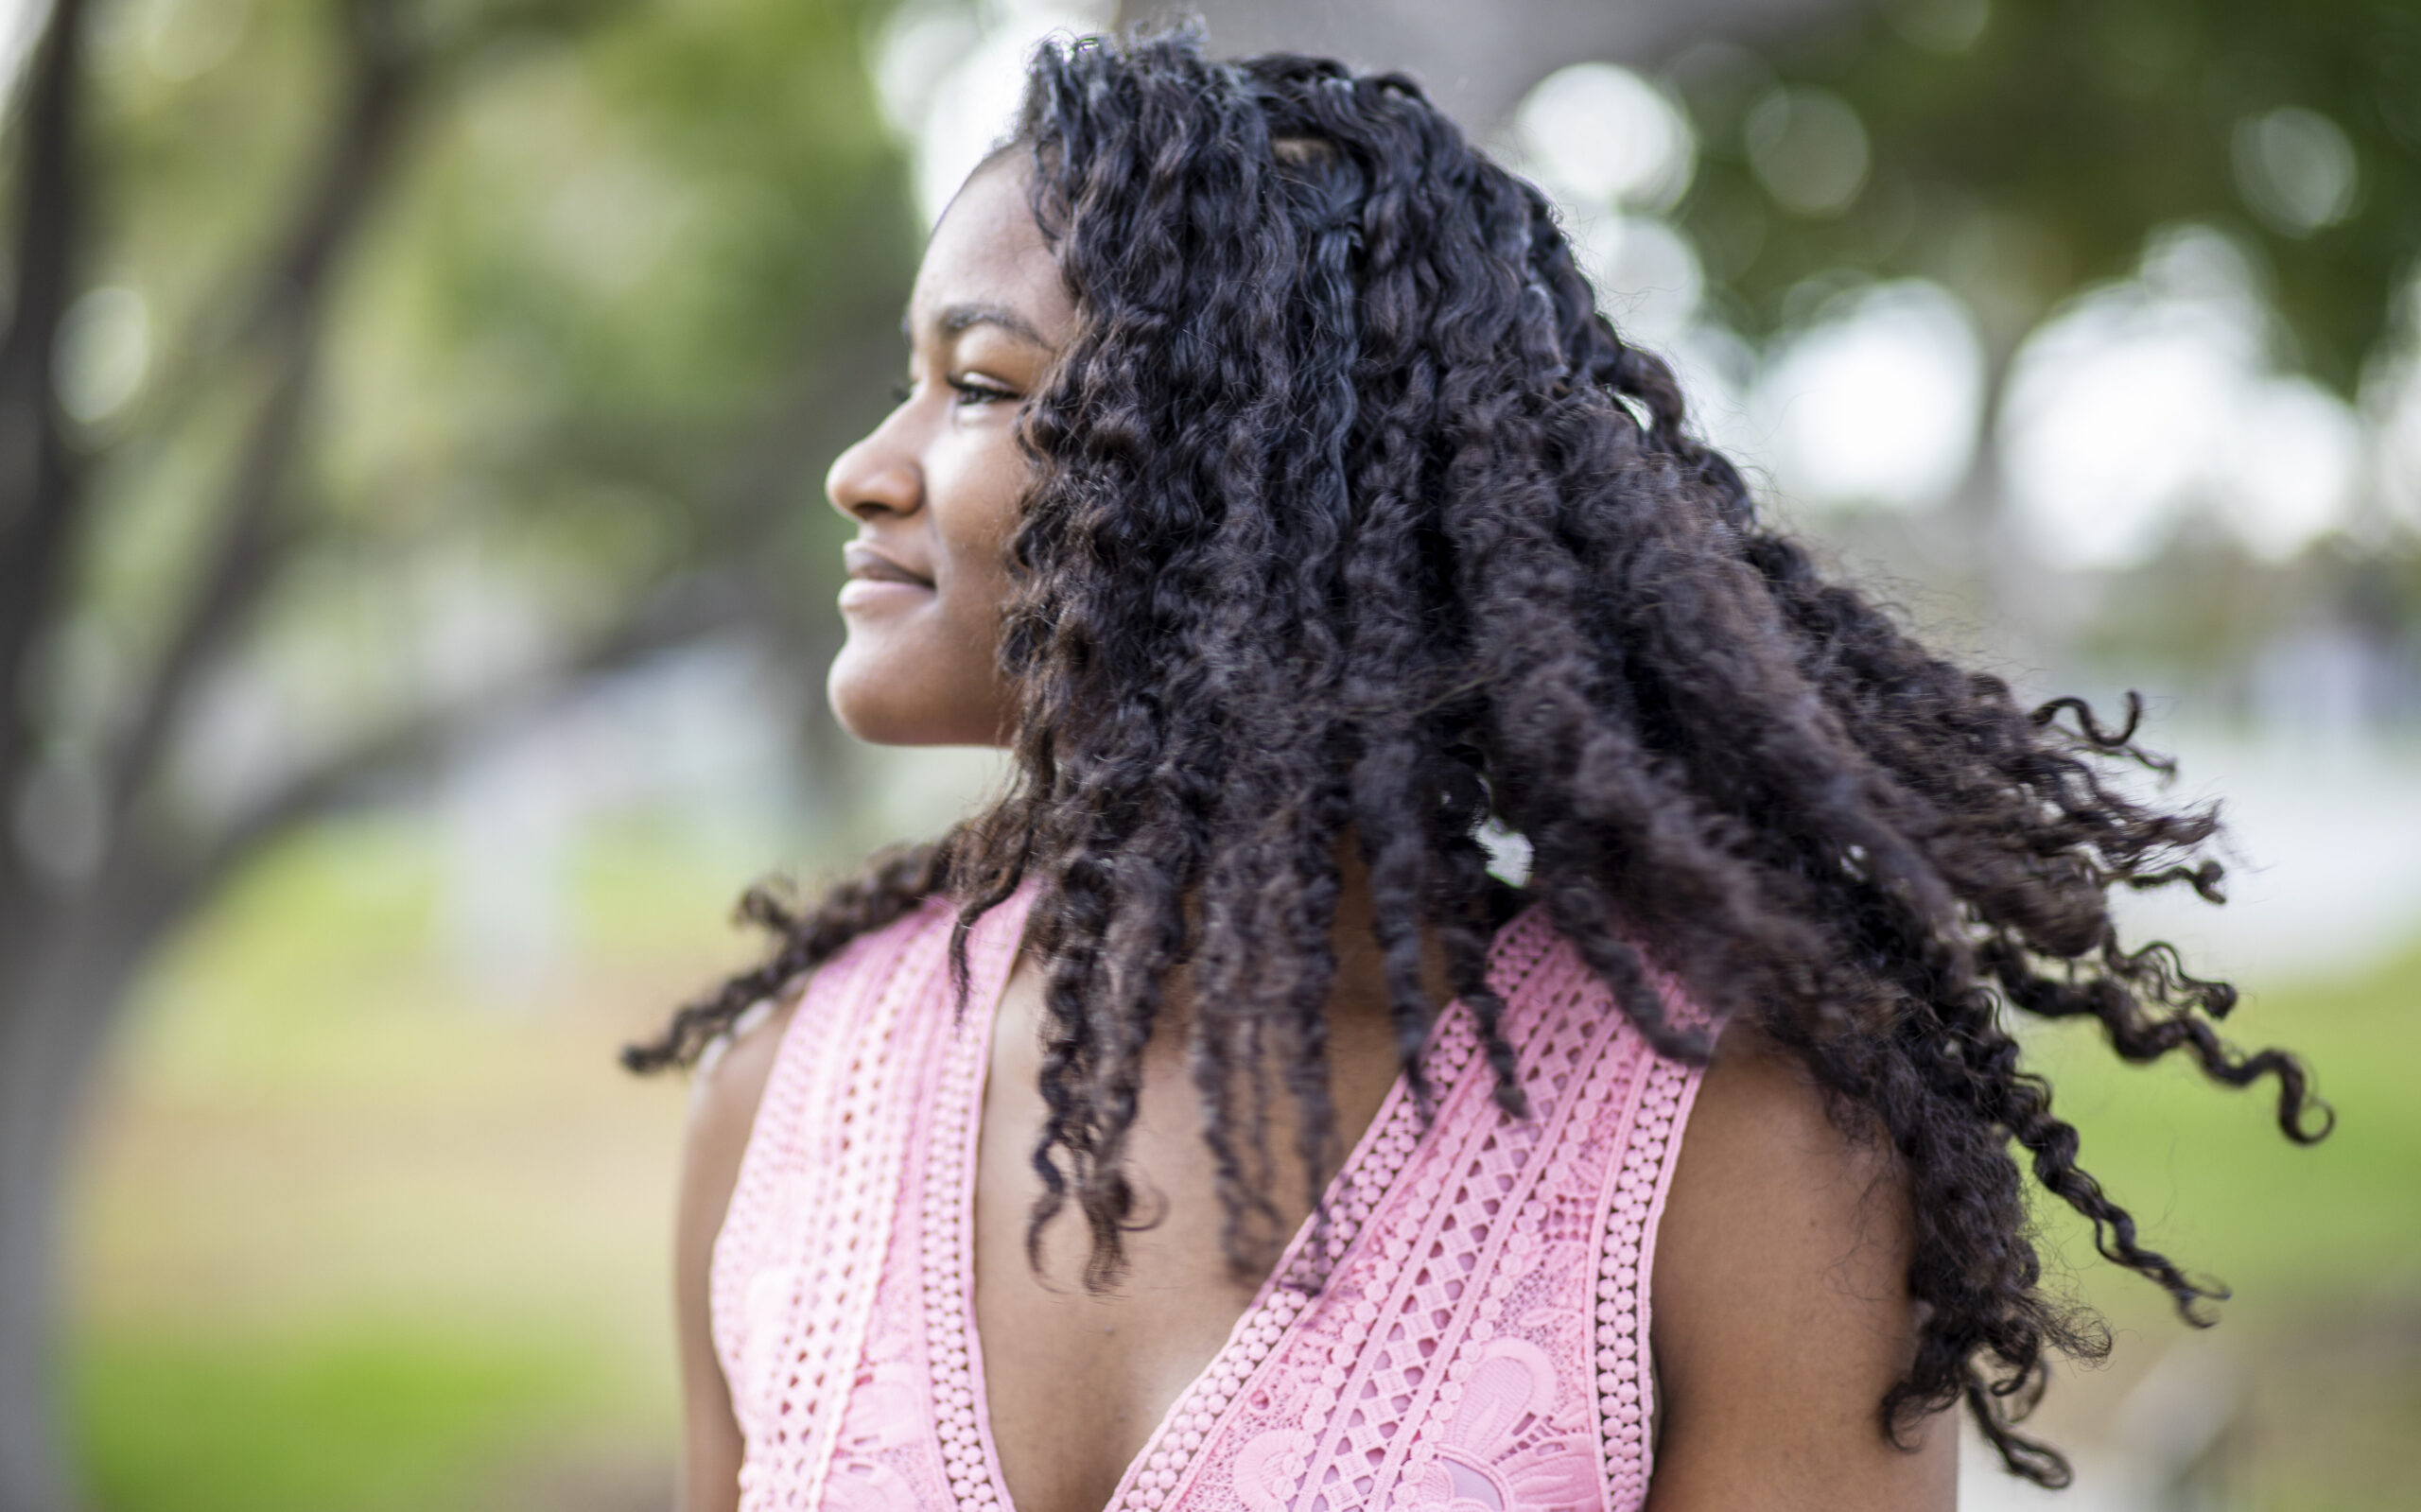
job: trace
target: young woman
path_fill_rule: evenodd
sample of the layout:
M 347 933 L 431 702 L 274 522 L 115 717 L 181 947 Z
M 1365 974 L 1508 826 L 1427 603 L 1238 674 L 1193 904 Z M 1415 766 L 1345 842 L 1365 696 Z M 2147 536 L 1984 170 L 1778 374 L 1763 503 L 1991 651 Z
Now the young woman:
M 940 1508 L 1927 1508 L 1954 1502 L 1953 1406 L 1963 1401 L 2013 1470 L 2056 1483 L 2062 1461 L 2013 1432 L 2056 1349 L 2098 1347 L 2039 1287 L 2021 1170 L 2095 1224 L 2102 1252 L 2190 1305 L 2204 1296 L 2099 1190 L 2009 1031 L 2014 1015 L 2093 1016 L 2128 1060 L 2183 1051 L 2223 1084 L 2274 1077 L 2285 1133 L 2313 1138 L 2321 1111 L 2290 1056 L 2229 1051 L 2212 1028 L 2233 995 L 2116 937 L 2107 890 L 2180 881 L 2215 896 L 2211 816 L 2149 808 L 2104 785 L 2108 762 L 2150 758 L 2071 700 L 2028 712 L 2000 682 L 1943 662 L 1761 519 L 1734 469 L 1690 439 L 1668 372 L 1608 326 L 1540 192 L 1491 164 L 1408 81 L 1291 56 L 1219 64 L 1167 38 L 1041 52 L 1017 137 L 971 178 L 932 234 L 909 307 L 910 380 L 892 414 L 832 466 L 830 500 L 857 523 L 829 697 L 846 726 L 872 742 L 1006 744 L 1015 784 L 986 813 L 797 911 L 752 897 L 779 951 L 631 1053 L 641 1068 L 706 1057 L 686 1155 L 677 1277 L 687 1403 L 686 1507 Z M 1489 826 L 1527 842 L 1524 882 L 1491 876 Z

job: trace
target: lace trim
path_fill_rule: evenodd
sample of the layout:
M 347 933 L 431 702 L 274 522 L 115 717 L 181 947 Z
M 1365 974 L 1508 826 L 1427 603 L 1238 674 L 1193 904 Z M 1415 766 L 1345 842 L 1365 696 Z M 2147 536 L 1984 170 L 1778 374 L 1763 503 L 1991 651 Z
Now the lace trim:
M 935 1095 L 933 1139 L 923 1194 L 922 1299 L 934 1419 L 948 1480 L 957 1506 L 989 1508 L 1006 1505 L 983 1454 L 971 1361 L 958 1323 L 972 1268 L 958 1208 L 969 1189 L 973 1164 L 967 1151 L 977 1133 L 982 1050 L 986 1036 L 971 1019 L 959 1025 Z
M 1224 1487 L 1204 1486 L 1203 1504 L 1271 1512 L 1280 1508 L 1476 1507 L 1494 1503 L 1458 1489 L 1458 1476 L 1511 1474 L 1509 1505 L 1594 1503 L 1594 1434 L 1581 1439 L 1577 1478 L 1555 1418 L 1557 1364 L 1539 1345 L 1554 1328 L 1553 1250 L 1577 1237 L 1594 1252 L 1596 1204 L 1584 1203 L 1577 1231 L 1563 1226 L 1564 1191 L 1598 1189 L 1605 1178 L 1593 1159 L 1603 1110 L 1627 1103 L 1640 1044 L 1616 1020 L 1576 1002 L 1594 982 L 1557 943 L 1541 914 L 1500 936 L 1507 1034 L 1515 1039 L 1533 1116 L 1517 1124 L 1495 1113 L 1492 1076 L 1481 1066 L 1448 1090 L 1439 1123 L 1453 1138 L 1420 1149 L 1412 1190 L 1390 1202 L 1387 1232 L 1337 1284 L 1314 1333 L 1293 1341 L 1291 1376 L 1257 1389 L 1251 1424 L 1230 1430 Z M 1571 1304 L 1576 1327 L 1586 1328 L 1586 1282 Z M 1322 1467 L 1319 1485 L 1305 1486 L 1313 1464 Z
M 1339 1171 L 1327 1204 L 1331 1216 L 1324 1243 L 1314 1253 L 1315 1229 L 1300 1232 L 1205 1374 L 1180 1395 L 1104 1512 L 1155 1512 L 1188 1482 L 1234 1401 L 1282 1345 L 1294 1342 L 1297 1322 L 1328 1295 L 1320 1281 L 1338 1274 L 1418 1154 L 1424 1155 L 1430 1128 L 1401 1080 L 1363 1141 Z M 1554 942 L 1542 910 L 1535 908 L 1502 930 L 1492 955 L 1490 982 L 1508 1005 L 1522 999 Z M 1423 1058 L 1427 1080 L 1441 1101 L 1455 1094 L 1477 1055 L 1479 1034 L 1467 1008 L 1456 1001 L 1438 1017 Z M 1308 1420 L 1316 1421 L 1332 1411 L 1349 1375 L 1345 1362 L 1331 1360 L 1309 1404 Z M 1280 1469 L 1298 1486 L 1309 1461 L 1309 1439 L 1285 1455 Z M 1377 1309 L 1367 1308 L 1366 1324 L 1376 1324 Z M 1401 1246 L 1401 1235 L 1387 1235 L 1389 1244 Z
M 819 1502 L 835 1446 L 831 1385 L 852 1368 L 862 1347 L 888 1246 L 910 1102 L 896 1090 L 925 1048 L 901 1021 L 908 1007 L 926 999 L 940 963 L 929 916 L 872 938 L 853 960 L 829 962 L 811 981 L 777 1059 L 749 1150 L 718 1247 L 710 1285 L 716 1313 L 736 1320 L 728 1335 L 740 1347 L 733 1395 L 748 1399 L 750 1451 L 739 1476 L 743 1508 L 767 1506 L 784 1485 L 805 1485 L 810 1506 Z M 811 1266 L 763 1264 L 762 1246 L 809 1225 L 824 1230 Z M 812 1017 L 827 1019 L 853 1049 L 846 1056 L 819 1054 L 800 1027 Z M 828 1008 L 812 1001 L 828 991 Z
M 982 1086 L 993 1015 L 1021 938 L 1024 910 L 1021 900 L 1011 919 L 1001 909 L 980 921 L 969 949 L 970 1002 L 956 1023 L 934 1095 L 932 1133 L 921 1201 L 921 1293 L 934 1425 L 951 1494 L 959 1507 L 1006 1509 L 1010 1503 L 984 1449 L 984 1394 L 970 1349 L 973 1275 L 970 1225 Z
M 1613 1505 L 1637 1505 L 1644 1500 L 1652 1468 L 1652 1357 L 1650 1353 L 1650 1291 L 1646 1270 L 1652 1260 L 1654 1229 L 1669 1181 L 1680 1131 L 1698 1078 L 1690 1068 L 1655 1056 L 1645 1076 L 1609 1207 L 1595 1288 L 1595 1360 L 1602 1473 Z
M 1424 1132 L 1419 1106 L 1400 1084 L 1359 1153 L 1361 1158 L 1343 1167 L 1332 1193 L 1325 1243 L 1315 1245 L 1315 1231 L 1300 1233 L 1212 1364 L 1173 1404 L 1168 1418 L 1105 1512 L 1154 1512 L 1176 1490 L 1224 1415 L 1318 1295 L 1313 1285 L 1344 1260 L 1418 1149 Z M 1458 1082 L 1477 1052 L 1477 1035 L 1466 1010 L 1456 1003 L 1438 1018 L 1423 1064 L 1434 1086 L 1449 1087 Z

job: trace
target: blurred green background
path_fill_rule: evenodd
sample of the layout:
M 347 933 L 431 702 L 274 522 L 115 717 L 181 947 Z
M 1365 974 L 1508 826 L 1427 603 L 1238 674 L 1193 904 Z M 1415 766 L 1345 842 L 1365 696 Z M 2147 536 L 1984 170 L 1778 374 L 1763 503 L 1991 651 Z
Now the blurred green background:
M 824 465 L 881 409 L 921 228 L 1003 118 L 1034 40 L 1150 13 L 1045 0 L 0 0 L 0 199 L 11 206 L 0 314 L 0 1503 L 13 1512 L 664 1506 L 675 1451 L 665 1248 L 683 1088 L 621 1077 L 612 1051 L 749 949 L 723 923 L 728 898 L 765 870 L 833 871 L 882 840 L 934 830 L 993 780 L 988 756 L 857 748 L 821 708 L 842 524 L 820 501 Z M 2421 7 L 2137 0 L 1518 0 L 1514 3 L 1203 4 L 1220 49 L 1290 45 L 1419 73 L 1479 136 L 1554 193 L 1618 324 L 1677 363 L 1707 429 L 1834 559 L 2030 695 L 2143 688 L 2186 796 L 2225 797 L 2240 862 L 2226 912 L 2142 899 L 2136 919 L 2248 986 L 2236 1037 L 2302 1049 L 2343 1121 L 2319 1150 L 2289 1148 L 2258 1105 L 2170 1068 L 2129 1072 L 2064 1027 L 2034 1038 L 2094 1168 L 2170 1251 L 2237 1288 L 2218 1330 L 2191 1332 L 2048 1214 L 2055 1276 L 2117 1330 L 2113 1363 L 2060 1381 L 2040 1420 L 2080 1461 L 2070 1508 L 2404 1506 L 2421 1405 Z M 2031 1504 L 1969 1454 L 1967 1505 Z

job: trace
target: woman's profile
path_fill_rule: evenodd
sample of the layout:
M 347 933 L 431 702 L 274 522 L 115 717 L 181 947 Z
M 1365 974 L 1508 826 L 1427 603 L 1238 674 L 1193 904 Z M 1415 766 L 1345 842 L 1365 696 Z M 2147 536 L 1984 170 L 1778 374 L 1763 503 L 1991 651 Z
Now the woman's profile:
M 1407 80 L 1290 55 L 1215 62 L 1184 36 L 1042 49 L 1014 138 L 973 174 L 932 234 L 908 313 L 909 381 L 891 414 L 831 467 L 830 501 L 857 523 L 828 694 L 842 721 L 871 742 L 1004 744 L 1014 758 L 1006 794 L 936 843 L 891 854 L 809 907 L 751 895 L 778 948 L 628 1056 L 640 1069 L 700 1060 L 676 1241 L 686 1415 L 685 1508 L 1945 1508 L 1955 1500 L 1955 1411 L 1967 1410 L 2012 1470 L 2056 1484 L 2064 1464 L 2017 1429 L 2054 1352 L 2101 1345 L 2040 1282 L 2026 1205 L 2035 1188 L 2091 1220 L 2102 1253 L 2192 1307 L 2206 1296 L 2094 1181 L 2011 1030 L 2018 1017 L 2090 1016 L 2129 1061 L 2182 1052 L 2224 1085 L 2272 1078 L 2286 1136 L 2316 1138 L 2325 1115 L 2290 1056 L 2227 1049 L 2213 1028 L 2234 994 L 2115 930 L 2111 890 L 2176 884 L 2217 895 L 2213 817 L 2139 801 L 2109 777 L 2141 750 L 2070 699 L 2029 710 L 2000 681 L 1945 661 L 1763 518 L 1733 466 L 1691 437 L 1670 373 L 1606 322 L 1541 193 L 1490 162 Z M 1527 843 L 1521 881 L 1491 873 L 1505 835 Z

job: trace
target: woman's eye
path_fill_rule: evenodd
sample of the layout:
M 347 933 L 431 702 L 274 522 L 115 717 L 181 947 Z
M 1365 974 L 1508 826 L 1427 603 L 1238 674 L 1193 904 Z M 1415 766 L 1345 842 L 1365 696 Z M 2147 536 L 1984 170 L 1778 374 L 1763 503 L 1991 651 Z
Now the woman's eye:
M 967 377 L 949 380 L 960 405 L 974 405 L 1012 400 L 1018 397 L 1013 391 L 982 379 Z

